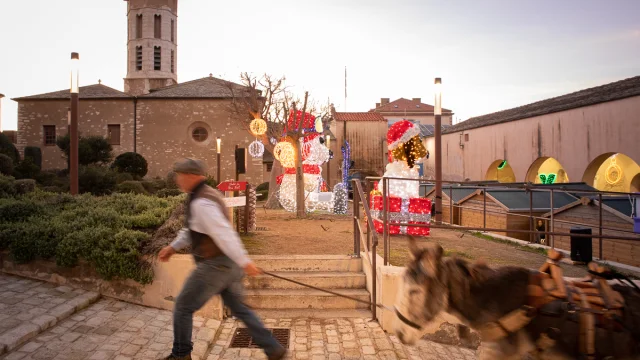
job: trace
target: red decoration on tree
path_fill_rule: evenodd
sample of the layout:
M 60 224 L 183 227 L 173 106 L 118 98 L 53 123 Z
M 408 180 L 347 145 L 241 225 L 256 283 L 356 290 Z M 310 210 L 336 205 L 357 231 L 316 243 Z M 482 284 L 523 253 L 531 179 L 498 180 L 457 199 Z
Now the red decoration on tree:
M 293 131 L 298 129 L 300 122 L 302 118 L 302 111 L 297 111 L 294 120 L 294 113 L 291 109 L 288 121 L 288 125 L 289 131 Z M 304 121 L 302 127 L 304 129 L 315 129 L 315 119 L 317 118 L 309 113 L 304 113 Z

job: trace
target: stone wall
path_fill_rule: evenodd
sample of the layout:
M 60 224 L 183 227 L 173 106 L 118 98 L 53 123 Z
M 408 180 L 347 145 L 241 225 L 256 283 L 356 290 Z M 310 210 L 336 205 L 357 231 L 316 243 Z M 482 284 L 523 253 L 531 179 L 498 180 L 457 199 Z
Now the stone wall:
M 21 100 L 18 106 L 18 136 L 17 147 L 23 155 L 25 146 L 39 146 L 42 150 L 42 163 L 43 169 L 61 169 L 67 167 L 67 162 L 59 148 L 54 145 L 44 145 L 43 125 L 56 125 L 56 137 L 67 135 L 69 100 Z M 121 124 L 120 145 L 113 145 L 115 155 L 133 150 L 134 137 L 134 104 L 132 100 L 124 99 L 120 100 L 91 100 L 81 99 L 79 103 L 78 124 L 80 135 L 94 135 L 107 136 L 108 125 Z
M 149 176 L 165 176 L 171 169 L 174 162 L 182 157 L 191 157 L 201 159 L 207 163 L 210 174 L 216 178 L 216 138 L 221 137 L 221 180 L 233 179 L 235 175 L 235 144 L 246 149 L 255 138 L 244 127 L 244 123 L 236 120 L 230 108 L 230 100 L 203 99 L 199 100 L 157 99 L 149 99 L 139 98 L 137 106 L 137 151 L 146 158 L 149 164 Z M 247 174 L 239 176 L 240 180 L 246 180 L 255 186 L 265 181 L 262 158 L 253 159 L 247 153 Z M 192 138 L 192 131 L 198 127 L 203 127 L 209 135 L 205 141 L 198 142 Z

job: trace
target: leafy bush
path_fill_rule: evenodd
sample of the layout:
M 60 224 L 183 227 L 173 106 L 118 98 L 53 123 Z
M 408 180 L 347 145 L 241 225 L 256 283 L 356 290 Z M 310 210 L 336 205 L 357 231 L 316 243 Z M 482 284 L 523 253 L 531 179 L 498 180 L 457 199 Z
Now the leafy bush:
M 0 223 L 26 221 L 33 216 L 43 214 L 45 211 L 45 207 L 41 204 L 37 202 L 25 199 L 8 199 L 0 202 Z
M 147 194 L 148 192 L 140 181 L 124 181 L 116 186 L 116 189 L 118 193 L 124 193 L 143 194 Z
M 19 152 L 15 146 L 6 135 L 0 133 L 0 154 L 4 154 L 10 157 L 14 165 L 18 163 L 20 159 L 20 155 Z
M 132 152 L 125 152 L 127 153 L 120 154 L 115 160 L 112 165 L 113 168 L 119 172 L 128 173 L 132 175 L 136 179 L 140 179 L 144 177 L 147 173 L 148 169 L 148 164 L 146 160 L 142 155 Z
M 14 176 L 18 179 L 35 179 L 40 172 L 40 168 L 34 163 L 32 158 L 24 158 L 14 169 Z
M 13 174 L 14 168 L 13 160 L 8 156 L 4 154 L 0 154 L 0 174 L 1 174 L 9 176 Z
M 260 194 L 261 195 L 257 197 L 258 202 L 259 201 L 264 201 L 268 200 L 269 194 L 269 190 L 264 190 L 260 191 L 256 191 L 256 195 Z
M 107 168 L 90 164 L 89 166 L 80 166 L 78 178 L 79 178 L 79 191 L 82 193 L 90 193 L 94 195 L 104 195 L 112 193 L 116 185 L 116 173 Z
M 16 193 L 15 185 L 15 181 L 13 177 L 7 176 L 0 174 L 0 198 L 6 198 L 13 197 Z
M 258 192 L 266 190 L 269 190 L 269 182 L 266 182 L 262 183 L 256 187 L 256 191 Z
M 79 156 L 78 160 L 80 165 L 103 164 L 109 163 L 113 158 L 113 148 L 106 138 L 99 136 L 90 136 L 86 137 L 80 137 L 78 145 Z M 67 135 L 60 137 L 56 140 L 56 144 L 68 159 L 70 151 L 70 137 L 67 133 Z
M 219 183 L 217 180 L 212 177 L 213 176 L 208 175 L 205 180 L 207 185 L 212 187 L 216 189 Z
M 42 152 L 40 148 L 41 147 L 30 146 L 26 146 L 24 152 L 24 157 L 25 159 L 30 158 L 35 165 L 40 169 L 42 168 Z
M 36 185 L 36 181 L 32 179 L 21 179 L 15 181 L 15 188 L 17 193 L 20 194 L 26 194 L 35 190 Z
M 182 195 L 182 193 L 180 190 L 171 188 L 166 188 L 158 191 L 157 192 L 155 195 L 162 198 L 171 197 Z
M 168 188 L 172 188 L 177 189 L 177 186 L 175 181 L 176 173 L 172 171 L 171 171 L 167 174 L 166 181 L 166 187 Z
M 133 181 L 134 179 L 132 175 L 128 173 L 117 173 L 116 176 L 116 183 L 118 184 L 122 183 L 126 181 Z

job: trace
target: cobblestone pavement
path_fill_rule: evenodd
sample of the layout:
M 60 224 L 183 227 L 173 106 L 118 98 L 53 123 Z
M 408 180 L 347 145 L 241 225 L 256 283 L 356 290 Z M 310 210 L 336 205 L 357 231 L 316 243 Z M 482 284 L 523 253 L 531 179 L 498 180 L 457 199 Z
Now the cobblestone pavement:
M 0 353 L 0 360 L 114 360 L 159 359 L 169 354 L 173 340 L 171 312 L 145 307 L 111 299 L 102 299 L 96 302 L 98 294 L 0 274 L 0 346 L 4 346 L 5 354 Z M 414 360 L 443 359 L 467 360 L 476 358 L 476 351 L 424 341 L 413 347 L 404 347 L 396 338 L 385 333 L 377 323 L 362 318 L 346 319 L 268 319 L 262 319 L 268 328 L 287 328 L 291 330 L 288 359 L 332 360 L 345 359 L 410 359 Z M 193 358 L 201 360 L 244 359 L 266 359 L 261 350 L 229 348 L 235 330 L 243 324 L 233 319 L 226 319 L 222 324 L 217 320 L 195 317 L 193 336 L 194 347 Z
M 170 354 L 173 338 L 171 311 L 154 309 L 110 299 L 103 299 L 55 326 L 6 356 L 3 360 L 85 360 L 107 360 L 158 359 Z M 194 350 L 193 359 L 202 359 L 214 338 L 220 324 L 220 321 L 195 317 L 193 334 Z
M 290 339 L 290 353 L 288 359 L 334 360 L 347 359 L 380 359 L 384 360 L 399 359 L 424 360 L 438 359 L 447 360 L 452 359 L 469 360 L 477 358 L 476 351 L 452 346 L 448 346 L 422 340 L 417 346 L 407 347 L 401 344 L 395 336 L 389 336 L 380 327 L 377 322 L 371 322 L 367 319 L 263 319 L 266 326 L 270 328 L 291 328 Z M 241 322 L 230 319 L 223 322 L 220 333 L 205 360 L 233 359 L 266 359 L 262 351 L 258 349 L 248 349 L 228 348 L 236 328 L 243 326 Z
M 0 274 L 0 355 L 13 349 L 25 341 L 53 326 L 58 322 L 66 318 L 78 310 L 86 307 L 97 300 L 99 295 L 95 293 L 47 283 Z

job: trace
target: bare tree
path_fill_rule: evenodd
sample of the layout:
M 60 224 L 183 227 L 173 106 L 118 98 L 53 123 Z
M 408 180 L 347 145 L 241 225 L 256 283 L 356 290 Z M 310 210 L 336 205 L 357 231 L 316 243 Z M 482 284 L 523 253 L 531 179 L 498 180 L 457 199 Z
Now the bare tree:
M 314 113 L 322 120 L 325 133 L 329 133 L 330 105 L 319 107 L 310 99 L 307 91 L 302 99 L 296 98 L 285 85 L 285 77 L 276 77 L 266 74 L 259 78 L 246 72 L 241 74 L 241 87 L 229 82 L 229 89 L 232 93 L 232 111 L 242 120 L 241 124 L 245 130 L 251 133 L 250 124 L 253 119 L 263 118 L 267 123 L 267 131 L 261 138 L 266 150 L 273 154 L 275 146 L 271 139 L 279 140 L 284 137 L 289 138 L 296 152 L 296 210 L 298 218 L 305 216 L 304 174 L 302 168 L 302 152 L 299 140 L 311 134 L 304 132 L 305 113 Z M 280 206 L 276 195 L 278 187 L 277 178 L 283 171 L 283 166 L 274 158 L 269 187 L 269 198 L 266 205 L 267 208 L 276 208 Z M 296 120 L 291 125 L 288 120 L 291 113 L 297 117 L 298 104 L 302 103 L 302 114 L 296 128 Z

